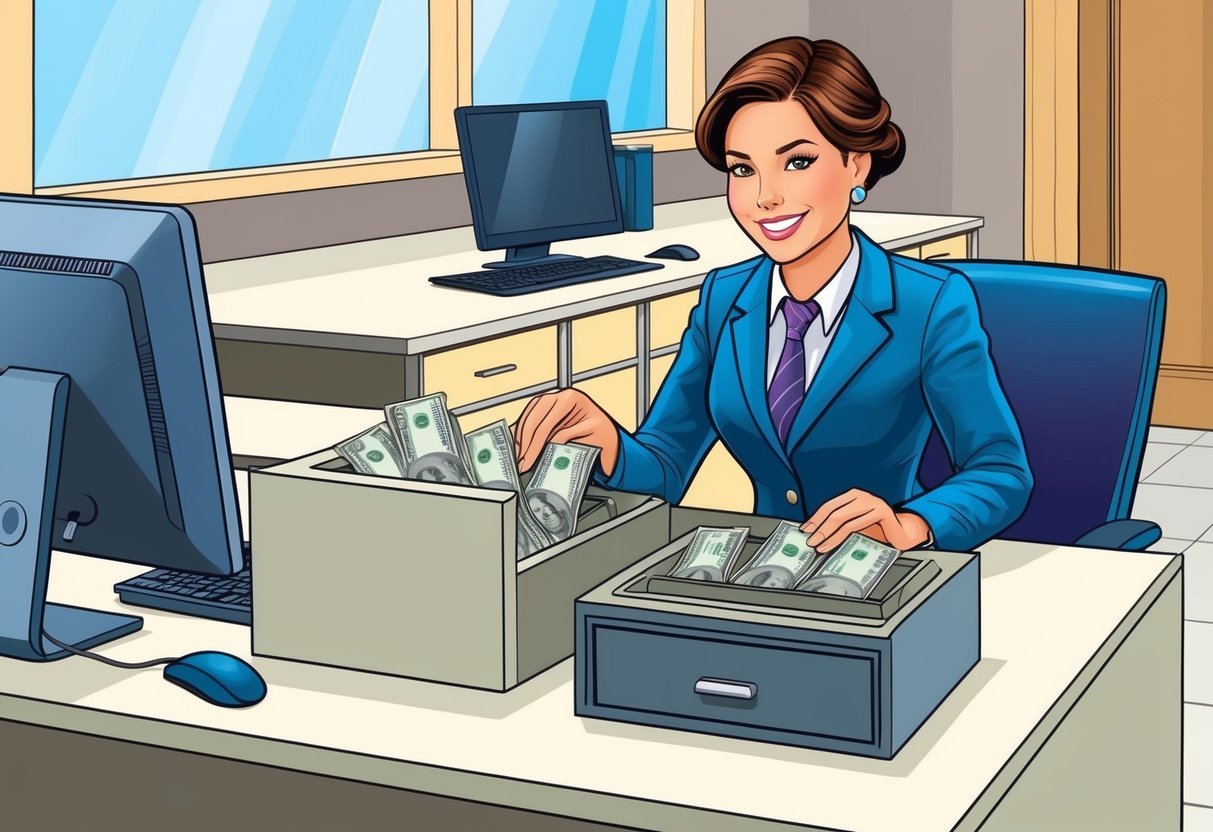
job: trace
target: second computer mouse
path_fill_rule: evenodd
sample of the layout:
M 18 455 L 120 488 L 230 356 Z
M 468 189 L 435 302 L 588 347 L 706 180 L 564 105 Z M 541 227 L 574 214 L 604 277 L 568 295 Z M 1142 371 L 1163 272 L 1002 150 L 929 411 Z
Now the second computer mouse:
M 239 658 L 225 653 L 210 651 L 201 651 L 186 655 L 169 663 L 163 671 L 164 678 L 212 704 L 234 708 L 251 706 L 261 701 L 267 693 L 266 683 L 254 668 Z
M 700 256 L 698 252 L 690 246 L 682 244 L 674 244 L 665 246 L 654 251 L 646 256 L 650 258 L 689 261 L 697 260 Z

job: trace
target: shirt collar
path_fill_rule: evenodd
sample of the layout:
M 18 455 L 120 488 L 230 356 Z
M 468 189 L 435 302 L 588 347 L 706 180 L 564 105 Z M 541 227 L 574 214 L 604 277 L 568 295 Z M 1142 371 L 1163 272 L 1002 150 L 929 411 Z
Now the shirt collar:
M 852 244 L 850 252 L 838 270 L 813 297 L 821 308 L 821 317 L 825 333 L 830 334 L 846 305 L 857 276 L 860 256 L 860 245 L 852 232 Z M 784 283 L 780 264 L 775 264 L 772 274 L 772 283 L 770 295 L 768 326 L 773 323 L 783 297 L 789 296 Z

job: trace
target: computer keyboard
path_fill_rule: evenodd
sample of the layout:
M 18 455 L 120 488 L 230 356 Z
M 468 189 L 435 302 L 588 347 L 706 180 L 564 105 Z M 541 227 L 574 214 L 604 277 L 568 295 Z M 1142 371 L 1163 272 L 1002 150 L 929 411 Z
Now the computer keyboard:
M 559 287 L 663 268 L 662 264 L 645 262 L 610 256 L 601 256 L 541 263 L 533 265 L 430 277 L 430 282 L 439 285 L 502 296 L 524 294 Z
M 114 585 L 114 589 L 122 602 L 166 611 L 242 624 L 251 625 L 252 611 L 251 569 L 248 549 L 245 548 L 243 568 L 238 573 L 228 576 L 203 574 L 181 570 L 155 569 Z

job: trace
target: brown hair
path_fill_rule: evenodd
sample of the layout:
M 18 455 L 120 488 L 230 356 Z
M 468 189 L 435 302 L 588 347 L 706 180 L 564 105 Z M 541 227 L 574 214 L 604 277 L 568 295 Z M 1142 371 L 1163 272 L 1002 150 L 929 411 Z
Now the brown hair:
M 789 37 L 765 43 L 742 57 L 725 75 L 700 114 L 695 131 L 697 148 L 708 163 L 719 170 L 728 170 L 724 160 L 726 130 L 733 116 L 746 104 L 754 102 L 778 102 L 793 99 L 800 103 L 826 139 L 842 151 L 844 165 L 849 152 L 870 152 L 872 164 L 864 186 L 868 188 L 899 167 L 905 155 L 905 138 L 900 128 L 890 120 L 891 107 L 881 95 L 870 73 L 853 53 L 834 41 Z

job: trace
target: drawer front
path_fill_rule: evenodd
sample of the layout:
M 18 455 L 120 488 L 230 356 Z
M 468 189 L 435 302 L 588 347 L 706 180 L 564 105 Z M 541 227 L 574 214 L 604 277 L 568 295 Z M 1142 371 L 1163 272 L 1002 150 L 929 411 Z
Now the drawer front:
M 917 259 L 921 259 L 921 246 L 912 246 L 910 247 L 895 249 L 894 253 L 900 255 Z
M 670 728 L 688 719 L 704 725 L 705 730 L 764 729 L 846 742 L 876 744 L 879 733 L 878 686 L 880 655 L 876 652 L 799 642 L 771 643 L 713 632 L 590 619 L 591 688 L 588 692 L 594 706 L 631 711 L 661 725 L 661 717 L 670 717 Z
M 423 367 L 424 389 L 426 394 L 446 392 L 448 407 L 457 407 L 556 379 L 556 327 L 551 326 L 502 337 L 426 356 Z
M 650 350 L 679 343 L 688 323 L 690 312 L 698 300 L 699 290 L 695 289 L 686 292 L 652 301 L 650 305 L 650 331 L 649 340 Z
M 927 260 L 932 259 L 958 259 L 967 257 L 967 235 L 958 235 L 941 240 L 924 244 L 921 248 L 921 259 Z
M 572 369 L 575 374 L 636 357 L 636 307 L 628 307 L 573 320 L 572 325 Z
M 636 426 L 636 391 L 637 381 L 635 368 L 624 368 L 607 374 L 576 382 L 575 387 L 588 395 L 623 427 L 627 431 L 634 431 Z

